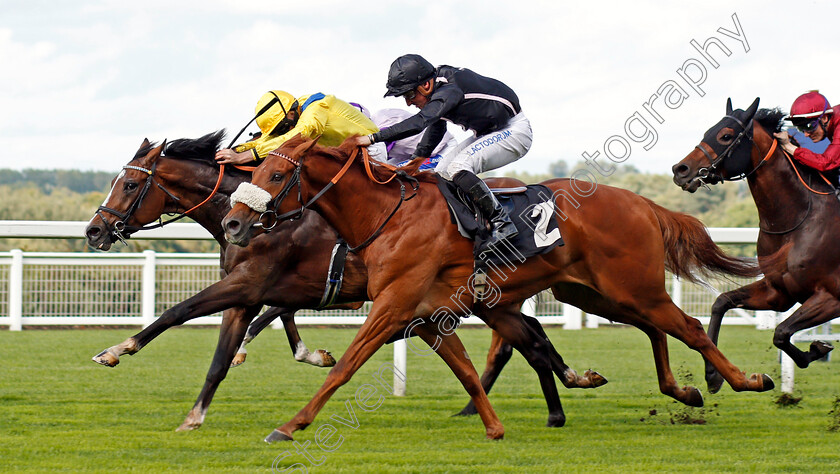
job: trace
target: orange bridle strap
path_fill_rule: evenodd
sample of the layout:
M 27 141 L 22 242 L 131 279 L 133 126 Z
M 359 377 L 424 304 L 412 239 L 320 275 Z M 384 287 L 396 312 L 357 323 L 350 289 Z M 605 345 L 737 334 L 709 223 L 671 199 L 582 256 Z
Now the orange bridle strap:
M 390 178 L 384 181 L 379 181 L 373 174 L 370 161 L 371 159 L 366 147 L 362 148 L 363 161 L 368 177 L 373 181 L 378 184 L 383 185 L 388 183 L 394 179 L 397 176 L 396 173 L 397 168 L 392 165 L 385 163 L 377 163 L 378 166 L 381 166 L 390 171 L 394 173 Z
M 190 209 L 184 212 L 184 214 L 188 214 L 191 212 L 207 203 L 217 192 L 219 188 L 223 178 L 225 169 L 225 164 L 221 164 L 218 178 L 214 188 L 208 197 L 200 203 L 196 205 Z M 251 166 L 232 165 L 233 167 L 243 171 L 250 172 L 252 173 L 257 167 Z
M 784 154 L 790 163 L 794 170 L 799 180 L 805 188 L 815 194 L 821 195 L 825 195 L 836 194 L 832 192 L 820 192 L 813 189 L 805 182 L 800 173 L 793 160 L 792 156 L 785 150 L 783 150 Z M 829 186 L 834 187 L 830 181 L 824 176 L 822 172 L 818 172 L 819 175 Z M 778 142 L 774 140 L 774 149 Z

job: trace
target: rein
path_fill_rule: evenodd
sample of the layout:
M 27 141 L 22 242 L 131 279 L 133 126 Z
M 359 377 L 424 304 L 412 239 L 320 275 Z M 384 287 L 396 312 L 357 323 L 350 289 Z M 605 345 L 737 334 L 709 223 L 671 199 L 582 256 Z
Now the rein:
M 209 196 L 201 202 L 177 216 L 165 221 L 161 217 L 156 224 L 137 226 L 128 226 L 125 222 L 129 220 L 138 209 L 153 183 L 177 203 L 181 200 L 154 179 L 157 162 L 156 160 L 150 169 L 129 165 L 123 166 L 123 170 L 135 170 L 143 172 L 148 175 L 143 188 L 125 213 L 103 205 L 98 208 L 96 213 L 107 227 L 109 232 L 125 245 L 127 245 L 126 239 L 134 232 L 159 228 L 182 219 L 211 200 L 216 195 L 224 176 L 225 164 L 221 164 L 217 181 Z M 120 219 L 111 226 L 100 212 L 105 211 L 116 216 Z M 249 166 L 231 165 L 243 171 L 252 172 L 257 167 Z M 129 232 L 125 236 L 124 232 Z
M 711 166 L 698 170 L 698 178 L 703 185 L 707 186 L 704 180 L 710 177 L 712 172 L 716 172 L 720 163 L 732 153 L 733 149 L 733 145 L 737 144 L 744 135 L 746 130 L 745 128 L 730 146 L 720 155 L 714 160 L 702 145 L 711 148 L 711 146 L 702 141 L 696 148 L 703 152 L 709 160 Z M 721 180 L 734 181 L 748 178 L 771 159 L 778 147 L 778 141 L 773 138 L 771 146 L 761 161 L 750 171 L 742 174 L 733 178 L 724 179 L 718 175 L 715 177 Z M 837 194 L 830 192 L 821 192 L 813 189 L 803 178 L 793 160 L 791 155 L 782 149 L 784 155 L 787 159 L 794 171 L 799 181 L 810 193 L 820 195 L 826 195 Z M 799 228 L 809 217 L 812 206 L 811 194 L 809 194 L 808 207 L 804 215 L 797 224 L 786 230 L 782 231 L 771 231 L 760 227 L 760 231 L 772 235 L 783 235 L 791 232 Z M 820 176 L 827 184 L 831 185 L 831 182 L 819 171 Z M 727 117 L 732 118 L 740 124 L 743 123 L 736 118 L 727 115 Z M 757 145 L 750 136 L 749 139 L 757 149 Z M 748 125 L 753 124 L 751 119 Z
M 377 163 L 395 174 L 385 181 L 379 181 L 373 174 L 370 163 L 371 159 L 366 149 L 357 146 L 353 151 L 343 166 L 324 188 L 317 193 L 307 202 L 303 204 L 300 177 L 302 167 L 301 163 L 282 153 L 274 151 L 269 153 L 284 159 L 296 167 L 282 191 L 268 205 L 274 210 L 262 212 L 259 222 L 253 225 L 257 227 L 262 227 L 267 231 L 273 229 L 279 221 L 288 220 L 293 220 L 301 217 L 302 213 L 307 209 L 330 189 L 344 176 L 358 155 L 361 153 L 364 166 L 368 176 L 373 182 L 382 185 L 389 183 L 396 178 L 400 185 L 400 200 L 391 212 L 377 229 L 359 245 L 347 250 L 354 253 L 368 246 L 381 234 L 388 222 L 392 219 L 403 203 L 415 197 L 419 188 L 419 183 L 417 179 L 391 165 L 383 163 Z M 298 202 L 302 205 L 298 209 L 278 215 L 277 210 L 280 204 L 296 185 L 298 189 Z M 403 179 L 410 180 L 413 192 L 412 196 L 406 197 L 406 187 Z M 275 222 L 270 226 L 264 226 L 261 222 L 264 216 L 271 216 Z

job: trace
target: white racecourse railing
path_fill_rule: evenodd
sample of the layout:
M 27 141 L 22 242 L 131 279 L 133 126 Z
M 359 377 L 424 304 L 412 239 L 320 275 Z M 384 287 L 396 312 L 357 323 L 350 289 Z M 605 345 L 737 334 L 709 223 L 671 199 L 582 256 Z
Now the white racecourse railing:
M 170 254 L 147 251 L 139 253 L 61 253 L 27 252 L 13 251 L 0 253 L 0 325 L 8 325 L 12 331 L 27 325 L 148 325 L 166 309 L 194 294 L 219 279 L 218 254 Z M 556 302 L 548 293 L 525 305 L 523 312 L 539 317 L 544 324 L 561 324 L 567 329 L 591 328 L 609 322 L 597 316 L 585 315 L 575 307 Z M 77 238 L 83 235 L 86 222 L 0 221 L 0 238 Z M 673 299 L 690 314 L 707 323 L 707 313 L 716 295 L 707 288 L 682 282 L 669 276 L 666 283 Z M 297 324 L 336 325 L 357 325 L 362 323 L 369 309 L 369 304 L 358 310 L 300 311 L 296 317 Z M 210 235 L 197 224 L 172 224 L 160 229 L 138 232 L 133 239 L 211 239 Z M 718 243 L 750 243 L 756 241 L 756 229 L 710 229 L 713 236 Z M 725 319 L 725 323 L 772 327 L 775 323 L 775 315 L 742 311 Z M 709 283 L 723 292 L 749 282 L 735 279 Z M 220 324 L 221 314 L 195 319 L 188 324 Z M 464 324 L 483 324 L 477 317 L 465 319 Z
M 50 253 L 13 251 L 0 253 L 0 323 L 15 332 L 26 326 L 71 325 L 149 325 L 166 309 L 219 280 L 219 254 L 165 254 L 148 250 L 141 253 Z M 707 324 L 712 303 L 718 294 L 748 284 L 750 279 L 724 278 L 707 282 L 709 286 L 690 284 L 667 274 L 666 285 L 673 300 L 688 314 Z M 548 292 L 526 302 L 522 312 L 538 317 L 543 324 L 560 324 L 566 329 L 594 328 L 610 322 L 595 315 L 585 315 L 575 307 L 557 302 Z M 0 238 L 78 238 L 84 235 L 85 222 L 0 221 Z M 369 302 L 359 310 L 298 311 L 296 322 L 303 325 L 360 325 L 371 307 Z M 196 224 L 175 223 L 157 230 L 138 232 L 132 239 L 210 239 L 210 234 Z M 748 311 L 737 309 L 729 312 L 722 324 L 752 325 L 759 329 L 772 329 L 784 316 L 771 311 Z M 756 228 L 709 228 L 712 238 L 719 244 L 755 243 L 758 233 Z M 221 323 L 221 314 L 194 319 L 187 324 L 212 325 Z M 783 387 L 786 379 L 792 390 L 792 369 L 783 370 Z M 397 359 L 404 359 L 405 345 L 395 347 Z M 477 317 L 464 319 L 464 324 L 483 324 Z M 274 327 L 283 327 L 279 319 Z M 811 336 L 803 335 L 800 340 L 807 340 Z

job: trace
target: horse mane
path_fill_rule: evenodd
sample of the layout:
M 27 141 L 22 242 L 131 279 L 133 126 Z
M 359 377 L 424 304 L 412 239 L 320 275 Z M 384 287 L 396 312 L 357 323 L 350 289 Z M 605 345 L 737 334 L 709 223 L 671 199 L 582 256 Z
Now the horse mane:
M 754 121 L 758 122 L 761 126 L 763 128 L 771 134 L 777 132 L 781 131 L 784 120 L 785 112 L 784 114 L 779 107 L 769 109 L 767 108 L 759 109 L 754 117 Z
M 215 161 L 213 157 L 218 150 L 221 142 L 225 134 L 225 129 L 209 133 L 197 139 L 191 139 L 185 138 L 177 139 L 167 143 L 164 153 L 168 156 L 182 159 L 186 159 L 200 161 Z
M 182 138 L 167 142 L 164 151 L 165 156 L 172 159 L 196 161 L 208 165 L 215 167 L 220 167 L 215 160 L 215 153 L 221 148 L 221 143 L 225 136 L 225 130 L 223 129 L 205 135 L 196 139 Z M 142 158 L 158 144 L 152 144 L 148 147 L 142 147 L 134 158 Z M 232 166 L 226 168 L 228 172 L 251 174 L 249 172 L 240 170 Z

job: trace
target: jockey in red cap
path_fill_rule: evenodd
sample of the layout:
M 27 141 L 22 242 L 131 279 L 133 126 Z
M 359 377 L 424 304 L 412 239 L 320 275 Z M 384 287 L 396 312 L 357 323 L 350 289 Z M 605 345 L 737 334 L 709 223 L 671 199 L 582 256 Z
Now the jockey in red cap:
M 817 91 L 812 91 L 798 97 L 792 105 L 789 118 L 797 128 L 815 143 L 827 138 L 832 142 L 821 155 L 803 147 L 797 147 L 791 143 L 787 132 L 779 132 L 774 134 L 785 151 L 792 154 L 797 161 L 821 171 L 827 171 L 840 168 L 840 125 L 840 106 L 831 107 L 827 99 Z

